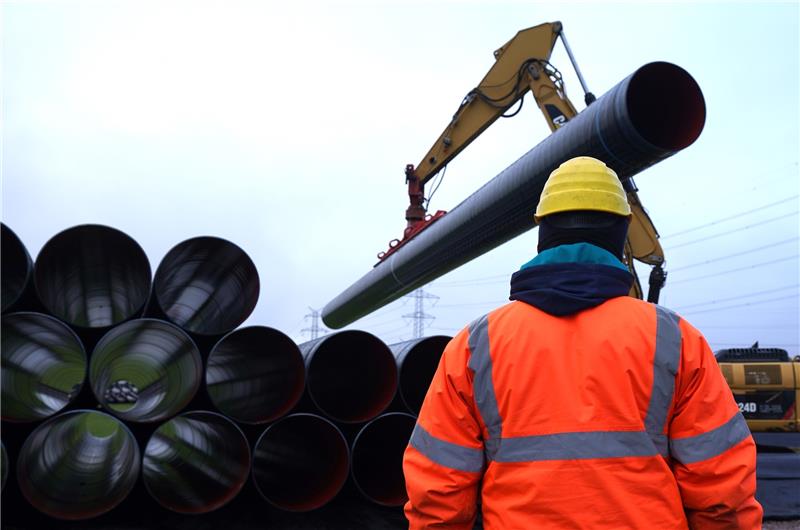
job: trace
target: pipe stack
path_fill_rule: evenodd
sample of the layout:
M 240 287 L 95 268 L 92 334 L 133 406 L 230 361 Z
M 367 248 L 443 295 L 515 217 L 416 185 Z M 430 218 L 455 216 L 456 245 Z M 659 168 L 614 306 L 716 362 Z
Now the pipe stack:
M 298 345 L 280 331 L 264 326 L 239 327 L 249 316 L 258 301 L 260 282 L 255 265 L 241 247 L 217 237 L 199 237 L 180 242 L 165 255 L 153 276 L 145 251 L 128 234 L 104 225 L 80 225 L 61 232 L 46 243 L 34 262 L 17 235 L 2 225 L 2 481 L 4 522 L 24 527 L 31 516 L 25 505 L 47 520 L 34 526 L 52 526 L 50 519 L 82 520 L 123 514 L 121 522 L 154 516 L 145 526 L 159 525 L 168 514 L 212 514 L 253 492 L 248 502 L 259 502 L 259 521 L 278 522 L 275 513 L 286 514 L 282 528 L 330 527 L 330 517 L 348 521 L 348 528 L 385 528 L 376 519 L 354 521 L 347 510 L 336 511 L 331 500 L 353 490 L 376 505 L 395 508 L 406 502 L 401 460 L 426 391 L 449 337 L 434 337 L 388 346 L 370 333 L 349 329 Z M 691 144 L 701 132 L 706 111 L 700 90 L 686 71 L 667 63 L 653 63 L 638 70 L 328 304 L 322 314 L 328 327 L 341 327 L 534 226 L 532 215 L 547 175 L 563 161 L 577 155 L 597 156 L 626 179 Z
M 3 271 L 10 271 L 2 321 L 2 388 L 4 516 L 12 523 L 30 519 L 30 506 L 44 519 L 73 520 L 127 518 L 162 508 L 171 514 L 209 514 L 252 491 L 262 507 L 305 516 L 351 490 L 376 505 L 396 507 L 406 502 L 401 462 L 421 401 L 449 337 L 433 337 L 390 346 L 368 332 L 347 329 L 299 345 L 279 330 L 261 325 L 239 327 L 255 308 L 260 286 L 257 269 L 244 251 L 229 241 L 211 237 L 192 238 L 173 247 L 161 261 L 152 279 L 148 257 L 134 239 L 115 228 L 86 224 L 60 232 L 46 243 L 33 263 L 16 234 L 3 224 Z

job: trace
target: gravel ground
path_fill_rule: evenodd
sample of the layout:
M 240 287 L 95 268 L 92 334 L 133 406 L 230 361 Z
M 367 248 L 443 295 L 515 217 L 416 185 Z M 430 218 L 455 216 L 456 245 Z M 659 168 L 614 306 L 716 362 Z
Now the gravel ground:
M 794 519 L 796 520 L 778 521 L 764 521 L 763 526 L 763 530 L 796 530 L 800 529 L 800 519 Z

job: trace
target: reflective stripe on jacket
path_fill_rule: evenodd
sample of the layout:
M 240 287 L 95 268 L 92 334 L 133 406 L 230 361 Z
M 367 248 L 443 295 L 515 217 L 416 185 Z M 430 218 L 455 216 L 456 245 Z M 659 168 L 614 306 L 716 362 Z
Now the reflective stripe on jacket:
M 452 340 L 445 351 L 432 382 L 403 461 L 409 499 L 405 509 L 411 530 L 432 528 L 471 529 L 480 503 L 485 530 L 564 528 L 710 529 L 723 528 L 760 528 L 762 511 L 755 499 L 755 445 L 744 420 L 703 336 L 669 310 L 628 297 L 619 297 L 570 316 L 555 317 L 521 301 L 512 302 L 475 321 Z

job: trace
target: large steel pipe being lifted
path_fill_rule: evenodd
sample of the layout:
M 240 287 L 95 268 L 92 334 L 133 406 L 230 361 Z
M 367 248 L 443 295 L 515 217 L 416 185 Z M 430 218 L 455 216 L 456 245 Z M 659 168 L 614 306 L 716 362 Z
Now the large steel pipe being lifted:
M 399 375 L 398 396 L 404 406 L 413 414 L 418 414 L 445 347 L 452 337 L 439 335 L 421 338 L 389 345 L 397 361 Z
M 62 410 L 77 396 L 83 385 L 87 370 L 86 354 L 79 338 L 67 325 L 53 317 L 39 313 L 20 312 L 5 315 L 2 320 L 1 344 L 0 353 L 2 357 L 2 402 L 2 420 L 16 422 L 30 422 L 44 419 Z
M 36 509 L 54 518 L 72 520 L 88 519 L 108 512 L 124 500 L 136 483 L 140 468 L 139 447 L 132 433 L 118 420 L 109 415 L 95 411 L 79 410 L 65 413 L 50 419 L 37 428 L 26 441 L 19 454 L 16 471 L 21 492 Z
M 405 413 L 390 413 L 378 417 L 363 427 L 353 442 L 351 472 L 354 482 L 358 489 L 367 499 L 378 504 L 388 506 L 401 506 L 408 500 L 402 466 L 403 455 L 415 425 L 415 417 Z
M 702 131 L 705 119 L 705 104 L 700 88 L 691 76 L 678 66 L 663 62 L 654 62 L 641 67 L 444 216 L 402 247 L 326 305 L 322 310 L 323 323 L 332 328 L 340 328 L 358 319 L 534 227 L 533 215 L 546 179 L 561 163 L 575 156 L 587 155 L 603 160 L 624 180 L 693 143 Z
M 316 408 L 330 418 L 343 423 L 358 423 L 368 421 L 382 412 L 391 402 L 395 394 L 398 380 L 396 362 L 388 346 L 373 334 L 357 330 L 347 330 L 328 335 L 299 345 L 305 360 L 308 395 Z
M 18 307 L 24 305 L 31 305 L 24 303 L 26 298 L 31 298 L 35 297 L 33 290 L 33 262 L 25 246 L 16 234 L 4 224 L 0 223 L 0 258 L 2 262 L 1 286 L 0 291 L 2 313 L 23 309 L 31 309 L 27 307 Z
M 107 328 L 134 317 L 141 316 L 149 295 L 151 284 L 151 270 L 148 258 L 138 243 L 121 231 L 103 225 L 81 225 L 66 230 L 52 237 L 40 251 L 35 264 L 35 285 L 40 300 L 48 312 L 75 327 L 92 329 Z
M 161 421 L 176 414 L 192 400 L 201 384 L 203 373 L 203 365 L 200 353 L 188 334 L 173 324 L 155 319 L 136 319 L 117 326 L 103 336 L 92 353 L 89 370 L 91 387 L 98 402 L 115 415 L 127 421 L 142 422 L 152 422 Z
M 143 480 L 148 491 L 157 502 L 166 508 L 179 513 L 190 514 L 200 514 L 216 510 L 234 498 L 241 490 L 248 478 L 250 472 L 251 458 L 249 445 L 243 433 L 232 421 L 217 413 L 202 411 L 193 411 L 177 416 L 159 427 L 148 441 L 143 458 Z
M 279 509 L 297 512 L 304 512 L 316 509 L 326 504 L 336 496 L 348 477 L 349 455 L 347 443 L 341 431 L 331 422 L 317 415 L 301 413 L 287 416 L 270 425 L 262 434 L 255 445 L 252 474 L 256 488 L 264 499 Z
M 214 346 L 207 360 L 206 385 L 210 399 L 220 411 L 238 421 L 251 424 L 259 424 L 274 420 L 284 415 L 295 405 L 302 395 L 305 383 L 305 368 L 302 355 L 294 341 L 278 330 L 263 326 L 253 326 L 235 330 L 224 337 Z
M 153 310 L 156 316 L 164 315 L 175 324 L 196 335 L 222 335 L 234 329 L 248 318 L 257 303 L 260 285 L 257 270 L 249 256 L 238 246 L 226 240 L 214 237 L 198 237 L 181 242 L 170 250 L 159 264 L 153 282 Z

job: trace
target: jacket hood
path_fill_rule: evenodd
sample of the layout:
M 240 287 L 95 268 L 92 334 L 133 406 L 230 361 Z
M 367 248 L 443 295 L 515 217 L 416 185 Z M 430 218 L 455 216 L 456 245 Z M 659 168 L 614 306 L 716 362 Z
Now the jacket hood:
M 519 271 L 512 275 L 510 300 L 519 300 L 555 316 L 567 316 L 599 305 L 609 299 L 627 295 L 633 283 L 633 277 L 615 257 L 613 262 L 607 258 L 613 255 L 592 245 L 585 244 L 563 245 L 546 251 L 527 264 Z

